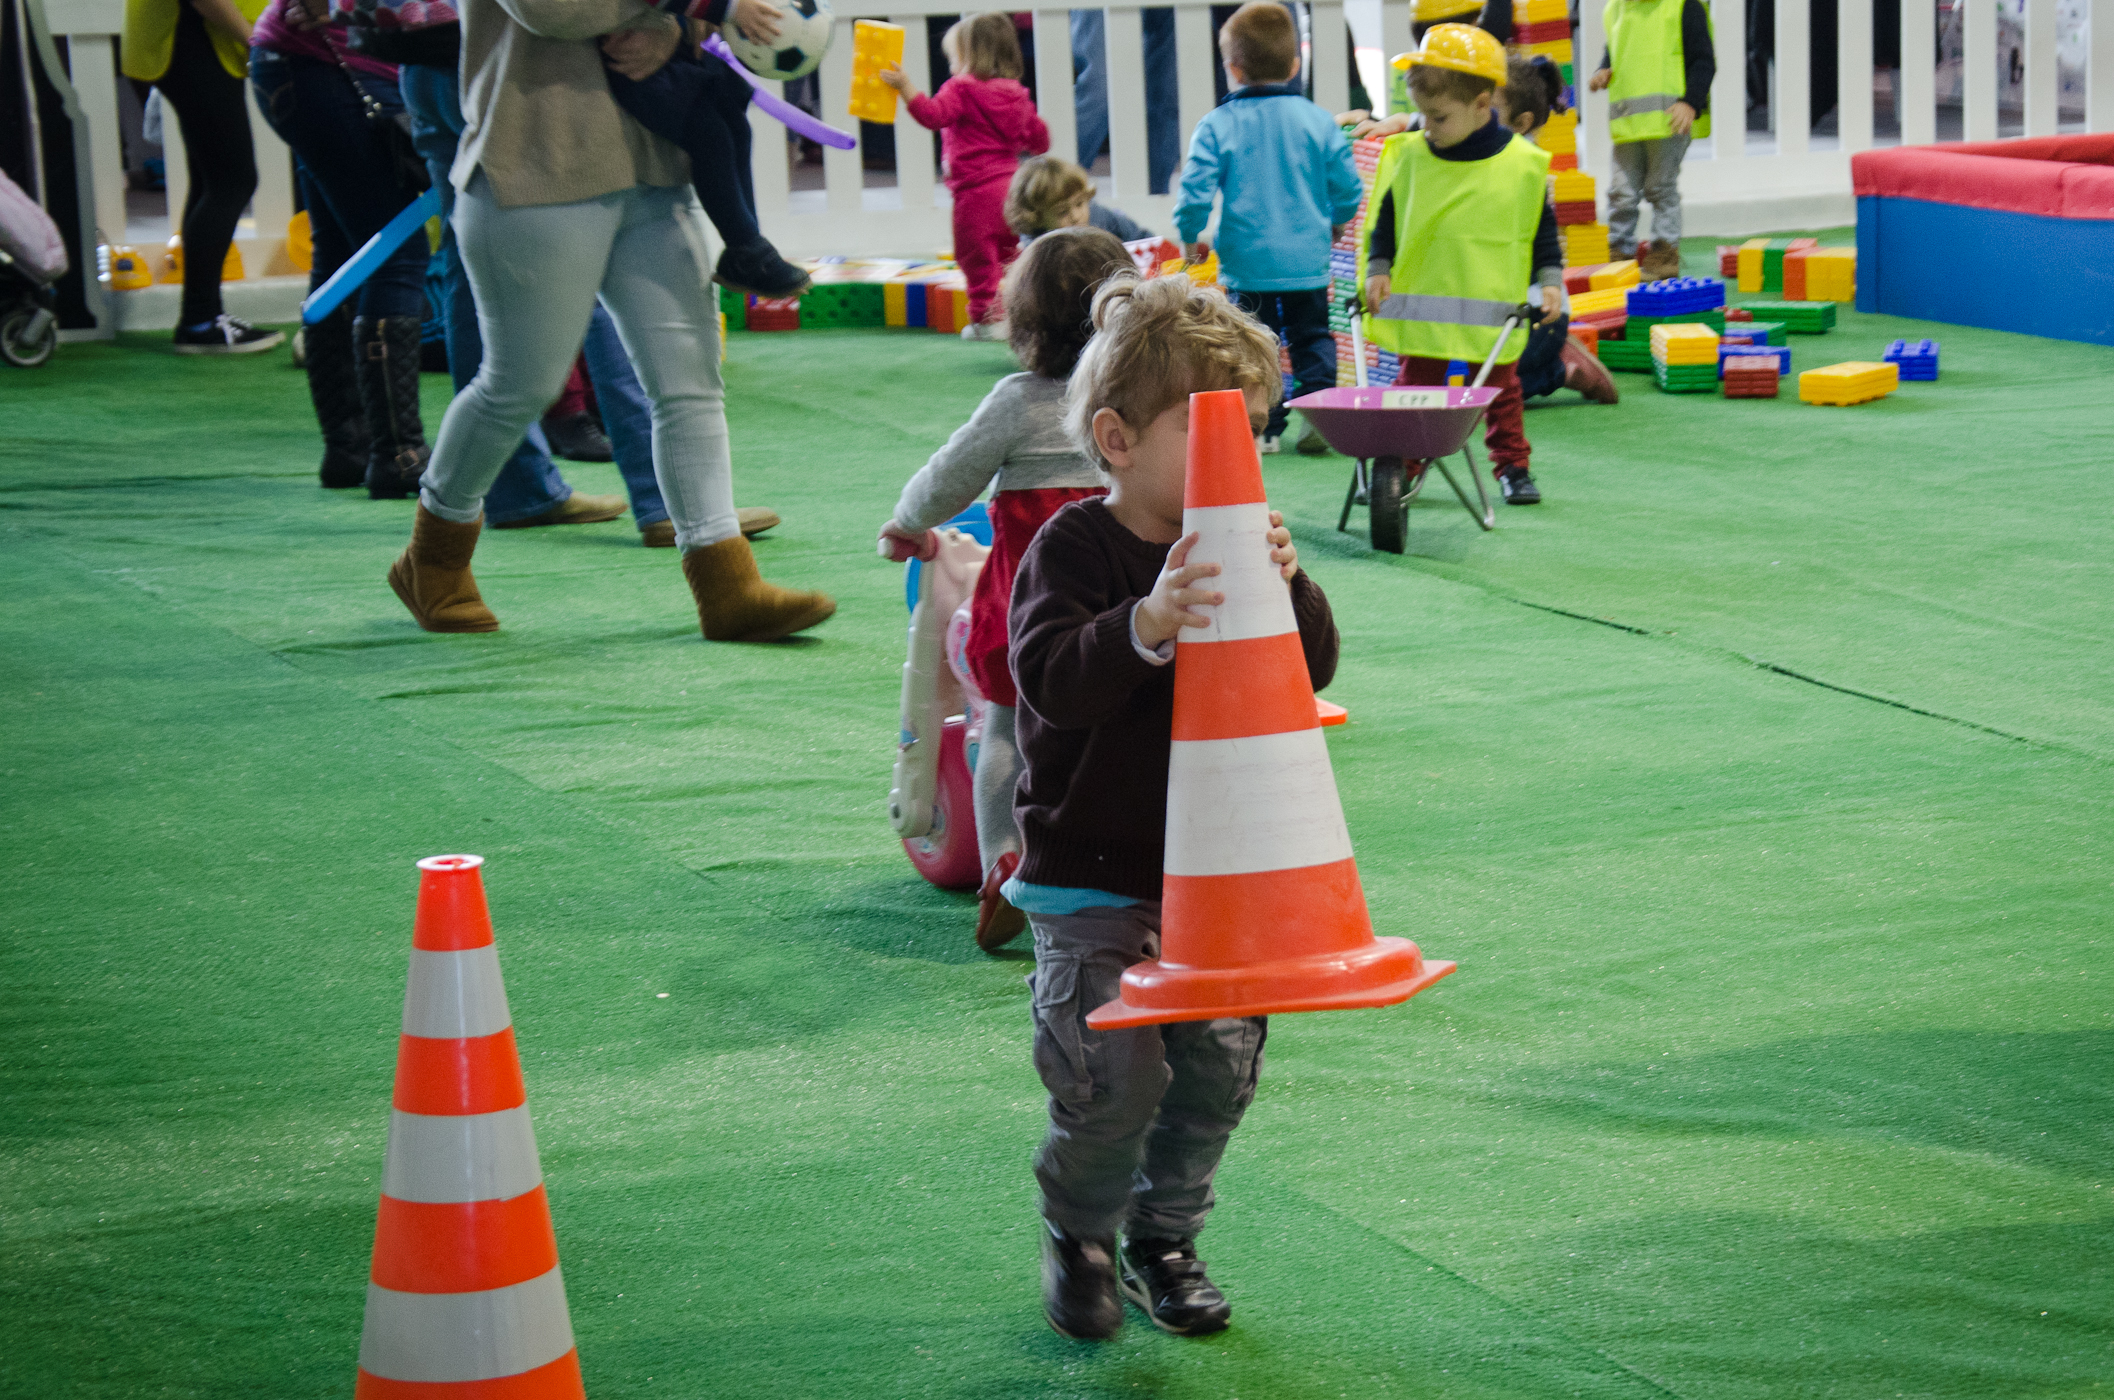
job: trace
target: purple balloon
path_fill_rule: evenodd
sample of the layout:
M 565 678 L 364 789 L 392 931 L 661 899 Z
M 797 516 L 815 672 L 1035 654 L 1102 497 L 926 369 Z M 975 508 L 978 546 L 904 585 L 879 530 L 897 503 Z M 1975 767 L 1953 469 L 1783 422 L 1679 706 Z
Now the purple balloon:
M 752 86 L 754 104 L 796 133 L 830 146 L 846 150 L 855 149 L 857 142 L 854 136 L 831 126 L 764 89 L 762 80 L 749 71 L 733 54 L 716 32 L 704 44 L 704 49 L 723 60 Z

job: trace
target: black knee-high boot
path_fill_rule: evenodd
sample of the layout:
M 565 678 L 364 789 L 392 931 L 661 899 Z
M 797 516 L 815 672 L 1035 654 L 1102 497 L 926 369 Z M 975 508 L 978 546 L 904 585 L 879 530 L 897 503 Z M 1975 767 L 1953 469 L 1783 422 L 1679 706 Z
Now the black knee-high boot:
M 353 321 L 353 337 L 357 350 L 356 379 L 371 437 L 364 480 L 372 499 L 398 499 L 415 494 L 430 451 L 424 439 L 419 404 L 419 378 L 421 358 L 421 321 L 411 316 L 373 318 L 361 316 Z
M 325 446 L 319 473 L 322 486 L 333 489 L 357 487 L 365 481 L 370 453 L 370 432 L 356 381 L 353 317 L 349 308 L 341 307 L 322 321 L 306 328 L 303 341 L 310 394 Z

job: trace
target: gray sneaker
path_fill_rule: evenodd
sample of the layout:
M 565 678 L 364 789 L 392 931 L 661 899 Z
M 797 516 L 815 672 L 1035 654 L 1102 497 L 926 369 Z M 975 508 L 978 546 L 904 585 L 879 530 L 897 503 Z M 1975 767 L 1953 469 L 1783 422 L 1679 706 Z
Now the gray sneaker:
M 1296 451 L 1302 455 L 1314 456 L 1330 454 L 1333 449 L 1311 419 L 1302 412 L 1300 427 L 1294 440 Z

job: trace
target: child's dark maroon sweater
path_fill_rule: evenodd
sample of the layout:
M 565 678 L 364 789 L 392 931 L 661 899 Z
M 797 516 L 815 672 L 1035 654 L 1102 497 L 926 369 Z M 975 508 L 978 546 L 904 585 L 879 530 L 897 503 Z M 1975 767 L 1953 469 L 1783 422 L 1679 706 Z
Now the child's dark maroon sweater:
M 1017 877 L 1025 883 L 1099 890 L 1150 901 L 1160 898 L 1175 666 L 1151 664 L 1131 643 L 1131 609 L 1150 593 L 1164 565 L 1169 546 L 1143 540 L 1119 523 L 1099 498 L 1067 504 L 1040 529 L 1018 565 L 1010 612 L 1010 660 L 1019 695 L 1015 726 L 1024 763 L 1014 806 L 1026 843 Z M 1324 592 L 1301 570 L 1289 584 L 1309 675 L 1317 691 L 1333 678 L 1340 643 Z

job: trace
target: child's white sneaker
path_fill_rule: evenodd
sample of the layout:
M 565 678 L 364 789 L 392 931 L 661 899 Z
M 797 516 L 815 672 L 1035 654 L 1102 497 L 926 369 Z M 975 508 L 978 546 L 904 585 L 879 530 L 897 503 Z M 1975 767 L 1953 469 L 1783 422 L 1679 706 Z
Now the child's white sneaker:
M 1274 455 L 1279 453 L 1281 449 L 1281 440 L 1279 436 L 1267 435 L 1259 438 L 1257 444 L 1258 455 Z
M 991 341 L 1004 339 L 1002 327 L 992 324 L 979 322 L 965 326 L 961 332 L 961 339 L 972 341 Z

